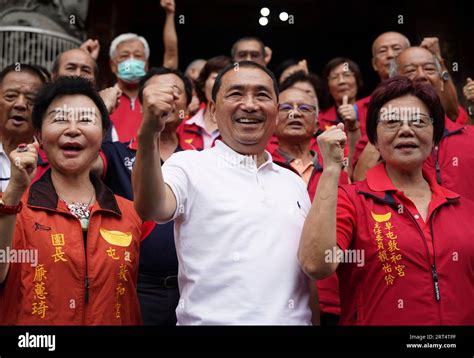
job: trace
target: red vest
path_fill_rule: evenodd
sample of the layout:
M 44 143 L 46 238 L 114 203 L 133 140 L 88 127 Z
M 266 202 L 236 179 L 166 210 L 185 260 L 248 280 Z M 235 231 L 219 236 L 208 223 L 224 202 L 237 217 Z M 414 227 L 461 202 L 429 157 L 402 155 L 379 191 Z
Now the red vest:
M 202 134 L 202 128 L 195 124 L 188 124 L 183 121 L 180 125 L 177 130 L 177 134 L 179 135 L 181 143 L 186 143 L 187 148 L 182 148 L 186 150 L 188 149 L 199 150 L 199 151 L 204 149 L 204 142 Z M 220 134 L 213 142 L 211 147 L 214 147 L 216 141 L 221 139 Z
M 47 171 L 39 180 L 32 184 L 23 197 L 23 208 L 17 218 L 12 248 L 18 250 L 37 250 L 37 265 L 33 267 L 31 263 L 11 263 L 6 280 L 0 287 L 0 325 L 141 325 L 141 316 L 136 290 L 139 259 L 140 229 L 142 223 L 135 211 L 132 202 L 115 195 L 99 180 L 93 179 L 97 200 L 92 209 L 86 245 L 79 220 L 70 213 L 64 202 L 59 200 L 52 184 L 50 171 Z

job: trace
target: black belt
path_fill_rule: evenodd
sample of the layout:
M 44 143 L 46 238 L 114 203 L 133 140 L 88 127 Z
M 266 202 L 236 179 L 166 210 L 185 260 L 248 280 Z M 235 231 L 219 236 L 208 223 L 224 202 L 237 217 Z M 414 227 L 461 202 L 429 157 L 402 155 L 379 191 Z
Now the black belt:
M 147 274 L 145 275 L 139 275 L 139 281 L 146 283 L 149 283 L 156 286 L 164 288 L 177 288 L 178 286 L 178 280 L 176 275 L 172 275 L 165 277 L 159 277 Z

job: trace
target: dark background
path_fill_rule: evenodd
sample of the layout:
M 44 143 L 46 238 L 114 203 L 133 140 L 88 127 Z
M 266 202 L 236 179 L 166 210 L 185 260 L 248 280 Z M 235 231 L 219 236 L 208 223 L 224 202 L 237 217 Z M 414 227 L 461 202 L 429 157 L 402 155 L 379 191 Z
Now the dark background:
M 371 67 L 371 44 L 380 33 L 391 30 L 405 34 L 415 46 L 425 37 L 435 36 L 440 38 L 442 53 L 448 67 L 457 62 L 458 72 L 450 71 L 459 90 L 468 76 L 474 76 L 474 0 L 390 1 L 377 1 L 361 0 L 350 2 L 327 0 L 177 0 L 175 18 L 179 44 L 179 66 L 183 71 L 194 58 L 207 58 L 221 54 L 230 55 L 230 49 L 234 41 L 242 36 L 253 35 L 260 37 L 273 51 L 273 57 L 269 65 L 272 70 L 282 61 L 291 57 L 306 58 L 312 71 L 320 74 L 325 63 L 335 56 L 349 57 L 360 65 L 366 86 L 359 93 L 359 98 L 369 94 L 378 82 L 378 77 Z M 150 65 L 161 66 L 163 56 L 162 31 L 165 14 L 158 0 L 97 0 L 90 3 L 87 24 L 89 37 L 98 38 L 102 46 L 99 60 L 104 84 L 113 84 L 113 78 L 108 67 L 108 48 L 112 39 L 119 34 L 126 32 L 134 32 L 145 37 L 149 42 L 151 48 Z M 260 10 L 263 6 L 270 8 L 269 24 L 264 27 L 259 25 Z M 280 21 L 278 15 L 282 10 L 295 17 L 293 25 Z M 184 24 L 179 23 L 179 15 L 184 15 Z M 403 15 L 403 24 L 399 24 L 399 15 Z

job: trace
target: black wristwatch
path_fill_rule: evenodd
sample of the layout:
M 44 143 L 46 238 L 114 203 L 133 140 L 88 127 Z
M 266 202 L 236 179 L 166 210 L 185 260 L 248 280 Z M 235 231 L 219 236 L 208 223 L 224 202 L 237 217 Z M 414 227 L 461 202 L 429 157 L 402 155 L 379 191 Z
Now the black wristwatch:
M 474 117 L 474 109 L 472 105 L 469 105 L 467 108 L 467 112 L 470 117 Z

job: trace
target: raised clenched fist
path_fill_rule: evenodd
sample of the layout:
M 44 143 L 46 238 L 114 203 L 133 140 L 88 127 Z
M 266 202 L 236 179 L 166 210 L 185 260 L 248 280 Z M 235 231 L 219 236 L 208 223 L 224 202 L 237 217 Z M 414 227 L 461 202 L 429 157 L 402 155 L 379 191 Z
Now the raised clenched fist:
M 340 123 L 336 126 L 333 126 L 329 128 L 317 137 L 318 145 L 321 153 L 323 157 L 324 169 L 328 168 L 332 166 L 342 168 L 344 165 L 344 149 L 347 139 L 347 137 L 344 131 L 344 124 Z
M 32 144 L 22 144 L 10 153 L 11 167 L 11 175 L 9 183 L 9 186 L 14 186 L 18 190 L 26 190 L 34 176 L 36 172 L 39 143 L 34 143 Z
M 111 114 L 115 111 L 115 110 L 119 104 L 119 99 L 122 94 L 121 90 L 118 86 L 118 84 L 114 85 L 114 86 L 104 89 L 99 92 L 99 94 L 103 101 L 110 115 Z
M 167 121 L 173 119 L 172 116 L 174 115 L 175 107 L 174 101 L 179 99 L 179 90 L 174 86 L 166 84 L 152 84 L 145 87 L 143 91 L 143 119 L 141 129 L 140 128 L 141 133 L 147 133 L 152 134 L 161 133 L 165 127 Z

